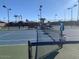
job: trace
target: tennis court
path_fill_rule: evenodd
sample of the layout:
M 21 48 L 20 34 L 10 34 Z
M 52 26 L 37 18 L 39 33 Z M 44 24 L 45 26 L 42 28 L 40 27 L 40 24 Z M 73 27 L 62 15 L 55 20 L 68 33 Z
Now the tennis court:
M 0 31 L 0 59 L 28 59 L 28 43 L 27 45 L 28 41 L 29 40 L 32 41 L 30 40 L 35 41 L 36 39 L 36 30 L 11 30 L 13 31 L 9 30 L 4 30 L 6 31 Z
M 37 42 L 37 30 L 35 29 L 31 29 L 29 30 L 4 30 L 2 31 L 1 29 L 0 34 L 0 59 L 29 59 L 28 56 L 28 41 L 33 42 Z M 49 54 L 52 52 L 56 53 L 54 51 L 58 49 L 58 46 L 56 45 L 47 45 L 45 46 L 38 46 L 38 50 L 37 53 L 38 51 L 37 55 L 36 55 L 36 46 L 33 46 L 32 49 L 32 59 L 35 59 L 36 57 L 35 56 L 37 56 L 37 58 L 38 59 L 45 59 L 48 55 Z M 53 36 L 50 38 L 51 37 L 47 34 L 45 34 L 43 30 L 38 30 L 38 35 L 39 33 L 38 37 L 38 41 L 41 42 L 49 42 L 49 41 L 53 42 L 55 40 L 52 40 L 56 38 Z M 47 33 L 50 33 L 52 31 L 48 31 L 46 30 Z M 50 35 L 52 35 L 51 33 Z M 46 52 L 47 51 L 49 52 Z
M 36 31 L 34 30 L 19 30 L 17 31 L 0 31 L 0 36 L 1 34 L 0 39 L 1 40 L 17 40 L 26 39 L 27 37 L 28 41 L 30 39 L 35 39 L 36 35 Z
M 53 45 L 52 43 L 56 42 L 57 41 L 59 40 L 59 36 L 58 35 L 59 35 L 59 33 L 57 33 L 52 30 L 47 29 L 47 30 L 45 29 L 45 30 L 39 30 L 37 31 L 37 42 L 29 42 L 29 50 L 31 51 L 29 53 L 30 54 L 29 59 L 54 59 L 55 57 L 58 54 L 58 51 L 60 48 L 57 44 Z M 34 53 L 34 49 L 35 49 L 35 53 Z M 54 35 L 52 35 L 53 33 Z M 35 49 L 35 47 L 37 48 Z M 35 56 L 33 57 L 33 56 Z M 55 34 L 54 33 L 55 33 Z M 56 35 L 57 34 L 57 35 Z M 57 37 L 56 36 L 57 36 Z M 57 38 L 57 39 L 56 38 Z

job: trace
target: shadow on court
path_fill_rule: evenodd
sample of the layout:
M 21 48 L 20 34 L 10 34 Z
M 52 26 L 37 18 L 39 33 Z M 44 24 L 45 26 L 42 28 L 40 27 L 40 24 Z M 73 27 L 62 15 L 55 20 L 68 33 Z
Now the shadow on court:
M 54 59 L 57 54 L 59 54 L 58 50 L 59 50 L 61 49 L 57 49 L 53 51 L 39 58 L 40 59 Z

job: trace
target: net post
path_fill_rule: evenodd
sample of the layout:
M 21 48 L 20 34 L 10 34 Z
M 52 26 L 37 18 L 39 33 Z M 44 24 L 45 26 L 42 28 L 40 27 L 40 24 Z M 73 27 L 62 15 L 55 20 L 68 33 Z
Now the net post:
M 38 44 L 37 46 L 38 42 L 38 28 L 37 30 L 37 41 L 36 48 L 35 55 L 35 59 L 37 59 L 37 55 L 38 51 L 37 53 L 38 49 Z
M 30 41 L 28 41 L 28 59 L 32 59 L 32 47 Z

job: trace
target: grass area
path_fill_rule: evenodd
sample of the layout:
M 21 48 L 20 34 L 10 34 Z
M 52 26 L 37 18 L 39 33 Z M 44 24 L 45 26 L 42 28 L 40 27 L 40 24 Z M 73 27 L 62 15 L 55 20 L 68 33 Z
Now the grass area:
M 0 59 L 28 59 L 28 48 L 27 50 L 28 46 L 24 45 L 18 45 L 16 46 L 0 46 Z

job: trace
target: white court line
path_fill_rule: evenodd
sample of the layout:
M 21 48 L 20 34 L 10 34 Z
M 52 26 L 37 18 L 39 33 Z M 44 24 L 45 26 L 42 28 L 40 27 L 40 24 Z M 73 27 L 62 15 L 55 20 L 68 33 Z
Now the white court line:
M 0 45 L 0 47 L 7 46 L 17 46 L 22 45 L 20 46 L 27 45 L 29 44 L 8 44 L 6 45 Z
M 25 38 L 27 39 L 22 39 L 14 40 L 16 39 L 12 40 L 14 39 L 10 40 L 0 40 L 1 41 L 5 42 L 10 41 L 24 41 L 28 42 L 28 40 L 32 42 L 36 42 L 36 38 L 35 40 L 31 39 L 29 39 Z
M 14 39 L 10 40 L 0 40 L 1 41 L 5 41 L 3 42 L 8 41 L 25 41 L 23 40 L 27 41 L 31 39 L 26 40 L 28 39 L 22 39 L 14 40 L 16 39 L 12 40 Z

